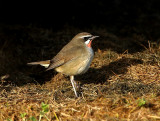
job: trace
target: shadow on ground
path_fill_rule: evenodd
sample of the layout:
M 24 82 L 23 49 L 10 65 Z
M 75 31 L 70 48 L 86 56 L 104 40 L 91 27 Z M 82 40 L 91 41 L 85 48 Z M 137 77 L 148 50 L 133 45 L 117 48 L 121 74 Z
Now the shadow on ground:
M 124 74 L 128 72 L 127 67 L 131 66 L 132 65 L 142 64 L 143 62 L 143 61 L 139 59 L 127 58 L 124 58 L 120 59 L 114 62 L 108 63 L 110 64 L 106 66 L 102 66 L 102 67 L 98 69 L 90 68 L 88 72 L 82 76 L 80 76 L 79 75 L 78 80 L 82 82 L 82 84 L 89 83 L 87 84 L 91 83 L 95 83 L 96 84 L 100 83 L 102 84 L 106 83 L 107 85 L 107 80 L 114 75 Z

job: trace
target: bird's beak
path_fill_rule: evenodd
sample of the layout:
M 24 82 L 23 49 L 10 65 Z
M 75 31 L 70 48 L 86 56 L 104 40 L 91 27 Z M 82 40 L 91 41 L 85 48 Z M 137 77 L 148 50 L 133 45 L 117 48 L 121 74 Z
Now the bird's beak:
M 92 36 L 92 40 L 98 37 L 100 36 Z

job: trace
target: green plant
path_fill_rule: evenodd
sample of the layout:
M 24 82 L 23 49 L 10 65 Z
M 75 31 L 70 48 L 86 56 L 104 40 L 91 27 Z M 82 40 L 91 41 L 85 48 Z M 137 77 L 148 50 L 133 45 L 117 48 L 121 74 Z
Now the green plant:
M 47 118 L 46 114 L 49 110 L 49 105 L 42 102 L 41 105 L 42 111 L 40 111 L 39 121 L 41 121 L 41 118 L 44 117 L 49 121 L 48 116 Z
M 37 119 L 33 116 L 29 118 L 31 121 L 37 121 Z
M 21 113 L 20 116 L 22 117 L 22 121 L 26 121 L 25 120 L 26 113 Z
M 13 120 L 8 118 L 7 121 L 11 121 Z
M 143 98 L 141 99 L 139 99 L 138 102 L 138 106 L 141 107 L 145 105 L 146 104 L 146 100 Z

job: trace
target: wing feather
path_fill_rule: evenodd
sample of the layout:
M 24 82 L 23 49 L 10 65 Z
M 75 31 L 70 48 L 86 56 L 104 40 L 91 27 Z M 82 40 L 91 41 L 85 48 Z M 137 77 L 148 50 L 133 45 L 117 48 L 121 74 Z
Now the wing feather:
M 75 60 L 73 59 L 80 57 L 81 55 L 82 57 L 85 52 L 83 51 L 86 51 L 85 46 L 73 46 L 68 48 L 66 48 L 68 49 L 64 48 L 50 61 L 50 64 L 48 68 L 46 69 L 48 70 L 56 68 L 70 61 Z

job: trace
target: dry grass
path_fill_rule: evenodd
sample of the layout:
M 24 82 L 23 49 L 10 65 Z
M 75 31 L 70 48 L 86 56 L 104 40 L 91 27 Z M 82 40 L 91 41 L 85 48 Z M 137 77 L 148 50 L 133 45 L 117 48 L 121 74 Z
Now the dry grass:
M 72 27 L 68 29 L 68 26 L 61 31 L 57 32 L 47 29 L 29 26 L 21 27 L 23 26 L 17 26 L 15 27 L 3 27 L 1 34 L 0 65 L 1 69 L 0 72 L 1 76 L 0 91 L 0 120 L 17 121 L 21 120 L 24 121 L 33 120 L 31 121 L 40 120 L 55 120 L 59 121 L 64 120 L 94 120 L 98 121 L 115 120 L 115 121 L 122 120 L 160 120 L 160 51 L 158 47 L 152 46 L 152 42 L 147 42 L 148 46 L 142 46 L 143 51 L 138 51 L 133 53 L 129 53 L 128 50 L 122 52 L 127 45 L 127 43 L 121 43 L 122 40 L 127 42 L 128 38 L 119 38 L 103 29 L 88 29 L 84 30 L 102 36 L 96 41 L 92 43 L 95 51 L 95 57 L 88 72 L 82 76 L 77 76 L 76 78 L 81 84 L 81 89 L 78 91 L 82 92 L 82 96 L 76 99 L 68 78 L 60 74 L 58 74 L 52 71 L 45 72 L 43 67 L 38 66 L 34 67 L 26 66 L 26 63 L 32 61 L 49 59 L 58 52 L 63 45 L 76 33 L 83 31 Z M 139 37 L 137 40 L 146 41 Z M 129 42 L 129 44 L 133 42 Z

